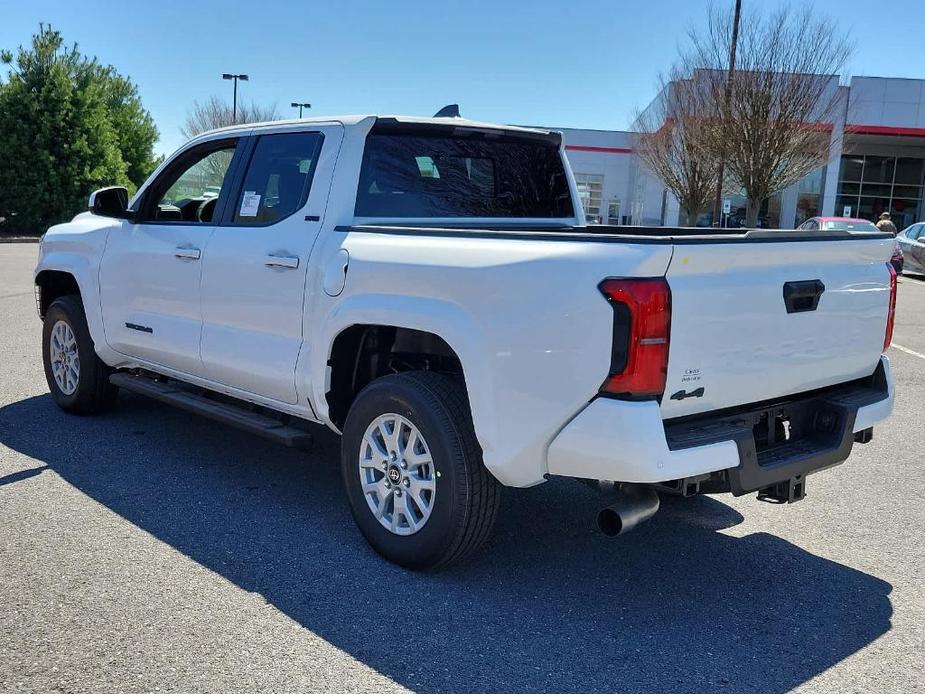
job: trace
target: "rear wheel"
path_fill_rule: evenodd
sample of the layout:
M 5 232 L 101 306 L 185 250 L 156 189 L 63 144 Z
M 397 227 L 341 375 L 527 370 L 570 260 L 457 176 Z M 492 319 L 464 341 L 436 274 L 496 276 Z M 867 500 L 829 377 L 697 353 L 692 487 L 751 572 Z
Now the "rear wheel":
M 46 311 L 43 330 L 43 365 L 49 388 L 57 405 L 66 411 L 77 414 L 93 414 L 111 408 L 115 402 L 118 389 L 109 382 L 110 369 L 97 357 L 87 324 L 82 303 L 78 296 L 68 295 L 55 300 Z
M 386 376 L 370 383 L 354 401 L 346 420 L 342 442 L 342 472 L 353 515 L 366 540 L 384 557 L 400 565 L 415 569 L 436 568 L 462 559 L 477 551 L 490 536 L 500 501 L 500 486 L 483 465 L 473 426 L 463 383 L 450 377 L 423 371 Z

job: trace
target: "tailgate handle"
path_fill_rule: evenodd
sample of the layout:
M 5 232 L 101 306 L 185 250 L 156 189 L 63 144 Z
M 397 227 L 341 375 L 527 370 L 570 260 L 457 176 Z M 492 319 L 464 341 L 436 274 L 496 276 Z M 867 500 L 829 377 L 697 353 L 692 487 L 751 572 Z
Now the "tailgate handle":
M 821 296 L 825 290 L 824 284 L 818 279 L 812 280 L 792 281 L 783 284 L 783 297 L 787 313 L 803 312 L 816 310 Z

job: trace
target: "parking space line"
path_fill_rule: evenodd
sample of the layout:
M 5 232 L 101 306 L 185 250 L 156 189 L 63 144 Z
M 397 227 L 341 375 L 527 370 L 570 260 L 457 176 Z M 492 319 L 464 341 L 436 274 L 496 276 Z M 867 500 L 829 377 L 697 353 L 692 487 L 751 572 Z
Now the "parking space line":
M 925 354 L 921 353 L 894 343 L 890 346 L 892 347 L 906 353 L 919 358 L 925 359 Z

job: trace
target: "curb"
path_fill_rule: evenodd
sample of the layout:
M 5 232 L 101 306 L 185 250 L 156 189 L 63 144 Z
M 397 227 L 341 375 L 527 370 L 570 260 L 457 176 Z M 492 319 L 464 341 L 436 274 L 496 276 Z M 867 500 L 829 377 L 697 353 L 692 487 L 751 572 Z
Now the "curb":
M 11 244 L 16 243 L 39 243 L 41 239 L 38 237 L 17 237 L 7 238 L 0 236 L 0 244 L 9 243 Z

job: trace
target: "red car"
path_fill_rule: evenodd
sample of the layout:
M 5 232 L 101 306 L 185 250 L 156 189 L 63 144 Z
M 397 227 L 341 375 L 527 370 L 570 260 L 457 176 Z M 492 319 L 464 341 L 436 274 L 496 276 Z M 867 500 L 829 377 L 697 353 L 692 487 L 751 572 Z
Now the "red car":
M 824 217 L 818 216 L 807 219 L 797 229 L 806 230 L 839 231 L 880 231 L 872 221 L 857 218 L 837 217 Z M 902 273 L 904 262 L 903 252 L 899 242 L 894 242 L 894 247 L 890 262 L 893 266 L 897 274 Z
M 876 225 L 868 220 L 856 218 L 840 217 L 824 217 L 818 216 L 809 218 L 798 227 L 798 229 L 805 230 L 844 231 L 878 231 Z

